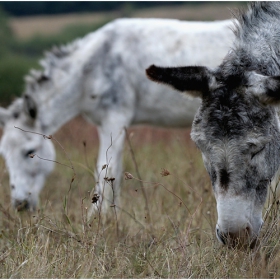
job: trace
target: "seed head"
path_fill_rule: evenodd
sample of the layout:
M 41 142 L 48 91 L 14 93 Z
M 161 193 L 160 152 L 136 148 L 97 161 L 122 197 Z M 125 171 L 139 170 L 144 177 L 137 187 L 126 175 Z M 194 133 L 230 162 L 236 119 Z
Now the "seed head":
M 100 195 L 96 194 L 94 194 L 92 198 L 92 202 L 93 204 L 97 203 L 98 199 L 99 201 Z
M 116 179 L 113 177 L 104 177 L 104 179 L 107 183 L 112 182 Z
M 51 135 L 43 135 L 43 138 L 46 139 L 52 139 L 54 137 Z
M 126 180 L 133 179 L 134 178 L 133 175 L 128 172 L 124 172 L 125 181 Z
M 170 173 L 167 169 L 163 168 L 160 174 L 164 177 L 165 176 L 171 175 L 170 174 Z

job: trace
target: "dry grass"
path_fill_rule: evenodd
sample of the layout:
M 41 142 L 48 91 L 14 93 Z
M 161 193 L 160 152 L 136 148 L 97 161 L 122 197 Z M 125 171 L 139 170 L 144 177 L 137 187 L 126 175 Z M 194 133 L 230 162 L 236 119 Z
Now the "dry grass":
M 94 168 L 94 162 L 97 155 L 97 142 L 93 128 L 78 117 L 55 135 L 66 150 L 75 167 L 76 177 L 70 190 L 69 188 L 73 170 L 58 165 L 55 171 L 50 177 L 42 193 L 40 210 L 35 213 L 16 213 L 10 206 L 7 174 L 2 172 L 0 176 L 2 185 L 1 191 L 0 220 L 1 231 L 0 240 L 0 278 L 188 278 L 279 278 L 279 215 L 277 210 L 266 222 L 260 245 L 257 251 L 230 250 L 218 244 L 214 235 L 216 216 L 215 204 L 209 180 L 202 163 L 200 154 L 190 140 L 187 131 L 144 128 L 129 130 L 130 141 L 138 168 L 142 178 L 147 198 L 151 220 L 150 225 L 145 214 L 145 201 L 140 190 L 141 186 L 138 180 L 128 143 L 126 143 L 124 158 L 124 171 L 130 173 L 136 179 L 122 180 L 121 204 L 117 206 L 117 221 L 112 209 L 107 218 L 94 216 L 88 222 L 86 218 L 91 202 L 90 192 L 94 186 L 94 180 L 91 172 Z M 64 152 L 57 147 L 58 161 L 67 162 Z M 1 160 L 1 170 L 5 169 Z

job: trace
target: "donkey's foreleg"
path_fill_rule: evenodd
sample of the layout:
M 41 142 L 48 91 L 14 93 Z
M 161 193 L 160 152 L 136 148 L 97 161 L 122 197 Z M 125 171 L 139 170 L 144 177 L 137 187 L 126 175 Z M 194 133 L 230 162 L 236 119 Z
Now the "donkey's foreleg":
M 99 139 L 100 145 L 97 166 L 95 174 L 96 180 L 96 184 L 95 193 L 99 195 L 99 199 L 95 206 L 97 207 L 96 211 L 101 211 L 105 213 L 114 205 L 118 205 L 119 201 L 120 185 L 122 170 L 123 149 L 125 137 L 125 131 L 124 129 L 126 125 L 123 122 L 121 126 L 117 121 L 117 117 L 113 123 L 108 122 L 107 121 L 105 125 L 98 127 Z

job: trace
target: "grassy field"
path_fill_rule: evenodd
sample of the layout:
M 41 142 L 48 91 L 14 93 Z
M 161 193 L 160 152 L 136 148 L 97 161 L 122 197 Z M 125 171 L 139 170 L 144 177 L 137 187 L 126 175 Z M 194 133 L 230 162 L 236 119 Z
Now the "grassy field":
M 0 174 L 2 189 L 0 209 L 0 274 L 1 278 L 185 278 L 278 278 L 280 274 L 278 266 L 280 256 L 279 251 L 278 210 L 265 224 L 258 248 L 254 250 L 238 250 L 228 249 L 217 243 L 214 231 L 216 220 L 215 202 L 208 177 L 202 163 L 201 155 L 189 138 L 189 130 L 140 128 L 130 129 L 128 133 L 132 151 L 126 142 L 124 157 L 124 171 L 132 174 L 134 179 L 122 180 L 121 201 L 116 207 L 117 215 L 112 211 L 105 216 L 94 215 L 87 221 L 87 214 L 90 210 L 91 200 L 90 194 L 95 184 L 92 174 L 97 153 L 98 144 L 95 128 L 84 122 L 81 118 L 77 118 L 60 130 L 55 137 L 63 146 L 74 166 L 76 177 L 70 189 L 70 183 L 73 173 L 71 169 L 58 164 L 41 195 L 40 209 L 34 213 L 17 213 L 11 208 L 8 184 L 8 176 L 2 161 Z M 64 152 L 57 146 L 57 159 L 60 163 L 69 164 Z M 142 191 L 143 186 L 147 199 L 145 200 Z M 134 154 L 136 161 L 136 166 L 132 158 Z M 139 174 L 135 171 L 137 166 Z
M 279 225 L 278 204 L 273 208 L 265 220 L 258 247 L 254 250 L 228 249 L 217 242 L 214 231 L 217 217 L 215 200 L 213 195 L 209 178 L 203 165 L 200 153 L 190 139 L 189 130 L 149 128 L 143 127 L 129 129 L 128 135 L 131 146 L 126 142 L 124 154 L 124 171 L 133 175 L 133 179 L 127 180 L 123 179 L 121 185 L 121 201 L 116 207 L 116 215 L 113 206 L 109 215 L 94 215 L 87 219 L 91 206 L 92 191 L 95 185 L 93 175 L 98 149 L 98 140 L 96 129 L 80 118 L 75 118 L 54 135 L 64 148 L 67 154 L 56 144 L 57 158 L 58 162 L 69 165 L 68 155 L 73 165 L 76 176 L 71 186 L 73 170 L 62 165 L 57 164 L 42 193 L 40 207 L 35 213 L 17 213 L 11 208 L 8 176 L 3 160 L 0 161 L 0 181 L 1 185 L 0 214 L 0 278 L 7 278 L 280 278 Z M 178 9 L 182 16 L 189 13 L 189 19 L 198 19 L 198 14 L 208 15 L 209 19 L 228 18 L 230 14 L 224 5 L 221 11 L 217 8 L 193 11 Z M 163 9 L 154 11 L 149 11 L 142 17 L 155 16 L 164 17 Z M 59 24 L 53 27 L 53 32 L 62 28 Z M 45 23 L 40 32 L 47 28 Z M 40 26 L 34 23 L 29 26 Z

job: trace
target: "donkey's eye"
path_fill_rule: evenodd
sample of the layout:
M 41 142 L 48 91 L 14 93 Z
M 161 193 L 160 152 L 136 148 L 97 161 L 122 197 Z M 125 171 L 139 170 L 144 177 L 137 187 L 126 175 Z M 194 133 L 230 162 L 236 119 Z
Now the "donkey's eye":
M 32 149 L 28 150 L 28 151 L 24 153 L 24 157 L 29 157 L 35 154 L 36 150 Z
M 256 156 L 262 152 L 264 150 L 265 146 L 264 146 L 259 149 L 255 151 L 251 154 L 251 160 Z

